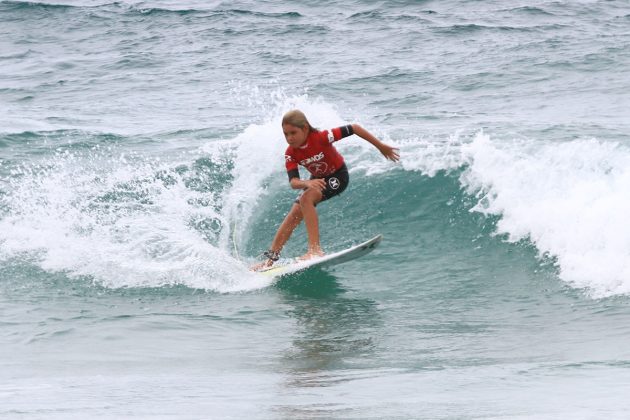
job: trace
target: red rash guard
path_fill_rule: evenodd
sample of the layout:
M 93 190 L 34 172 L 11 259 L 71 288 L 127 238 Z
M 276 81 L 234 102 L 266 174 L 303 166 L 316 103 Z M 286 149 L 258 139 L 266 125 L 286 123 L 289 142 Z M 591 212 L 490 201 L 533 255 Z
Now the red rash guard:
M 331 130 L 317 131 L 310 132 L 304 145 L 298 149 L 288 145 L 285 154 L 286 167 L 290 181 L 294 177 L 299 177 L 298 164 L 306 168 L 314 178 L 322 178 L 332 174 L 341 168 L 344 164 L 344 160 L 340 153 L 334 148 L 333 143 L 354 133 L 351 124 L 346 126 L 335 128 Z

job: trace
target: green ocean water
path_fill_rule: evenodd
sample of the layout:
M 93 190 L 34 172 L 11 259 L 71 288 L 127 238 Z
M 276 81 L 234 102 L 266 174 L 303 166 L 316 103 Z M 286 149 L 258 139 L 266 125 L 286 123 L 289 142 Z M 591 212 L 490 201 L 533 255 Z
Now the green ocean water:
M 627 141 L 629 7 L 621 1 L 544 2 L 284 2 L 84 2 L 0 2 L 0 370 L 0 415 L 4 418 L 402 418 L 452 419 L 475 418 L 625 418 L 629 360 L 630 231 L 627 224 L 630 151 Z M 297 107 L 320 129 L 356 122 L 401 150 L 401 163 L 393 164 L 356 136 L 337 143 L 350 169 L 350 186 L 342 195 L 318 206 L 322 244 L 329 253 L 381 233 L 384 242 L 369 256 L 330 269 L 309 271 L 273 282 L 246 269 L 265 250 L 296 195 L 285 180 L 280 116 Z M 306 249 L 306 232 L 300 226 L 282 253 L 297 256 Z

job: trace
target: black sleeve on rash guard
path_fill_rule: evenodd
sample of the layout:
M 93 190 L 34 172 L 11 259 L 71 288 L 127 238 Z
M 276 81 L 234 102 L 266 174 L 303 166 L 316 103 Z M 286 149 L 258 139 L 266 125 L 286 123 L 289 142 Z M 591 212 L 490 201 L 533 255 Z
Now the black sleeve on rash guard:
M 297 169 L 293 169 L 288 171 L 287 172 L 289 178 L 289 182 L 290 182 L 292 178 L 299 178 L 299 170 Z
M 354 131 L 352 125 L 348 125 L 340 127 L 341 131 L 341 137 L 344 138 L 354 134 Z

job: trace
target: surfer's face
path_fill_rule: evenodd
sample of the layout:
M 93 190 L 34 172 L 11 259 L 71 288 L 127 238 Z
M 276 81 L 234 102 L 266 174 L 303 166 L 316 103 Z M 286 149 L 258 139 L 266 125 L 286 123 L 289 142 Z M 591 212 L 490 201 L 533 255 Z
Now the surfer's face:
M 286 141 L 292 147 L 296 148 L 302 146 L 306 141 L 308 134 L 309 130 L 308 126 L 302 128 L 289 124 L 283 124 L 282 126 Z

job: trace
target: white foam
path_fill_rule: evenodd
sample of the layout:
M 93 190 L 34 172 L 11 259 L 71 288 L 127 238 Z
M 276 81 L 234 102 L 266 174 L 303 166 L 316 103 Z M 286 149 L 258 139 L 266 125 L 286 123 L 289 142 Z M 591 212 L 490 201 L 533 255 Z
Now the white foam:
M 527 139 L 493 139 L 488 135 L 480 132 L 468 138 L 457 133 L 446 140 L 428 138 L 410 139 L 398 142 L 401 149 L 402 167 L 406 170 L 419 171 L 431 177 L 441 171 L 465 170 L 460 177 L 460 183 L 467 193 L 476 197 L 479 202 L 470 210 L 489 215 L 500 216 L 495 234 L 504 235 L 510 243 L 528 239 L 538 248 L 541 258 L 550 259 L 557 265 L 560 278 L 575 288 L 584 288 L 593 298 L 630 293 L 630 224 L 627 220 L 630 209 L 630 150 L 621 144 L 590 139 L 576 139 L 572 141 L 552 143 Z
M 542 254 L 555 257 L 562 279 L 579 288 L 587 288 L 596 297 L 630 293 L 630 225 L 627 221 L 630 209 L 630 151 L 616 143 L 607 143 L 591 139 L 581 139 L 563 143 L 511 142 L 507 144 L 499 144 L 483 134 L 478 134 L 473 142 L 463 147 L 463 153 L 470 165 L 461 178 L 463 185 L 484 195 L 473 210 L 502 216 L 497 226 L 497 233 L 508 235 L 510 242 L 527 238 L 533 242 Z
M 227 252 L 206 242 L 189 224 L 194 217 L 216 217 L 211 206 L 198 206 L 199 193 L 187 188 L 181 177 L 171 169 L 171 163 L 143 159 L 139 156 L 128 157 L 93 150 L 79 153 L 62 152 L 38 165 L 26 165 L 15 170 L 10 181 L 10 192 L 6 198 L 10 211 L 0 222 L 0 251 L 5 259 L 23 254 L 36 255 L 40 266 L 45 270 L 66 272 L 72 276 L 89 276 L 109 287 L 154 287 L 179 284 L 223 292 L 261 287 L 267 285 L 250 273 Z M 165 172 L 173 179 L 167 183 L 155 174 Z M 113 194 L 123 197 L 110 200 L 106 197 Z

